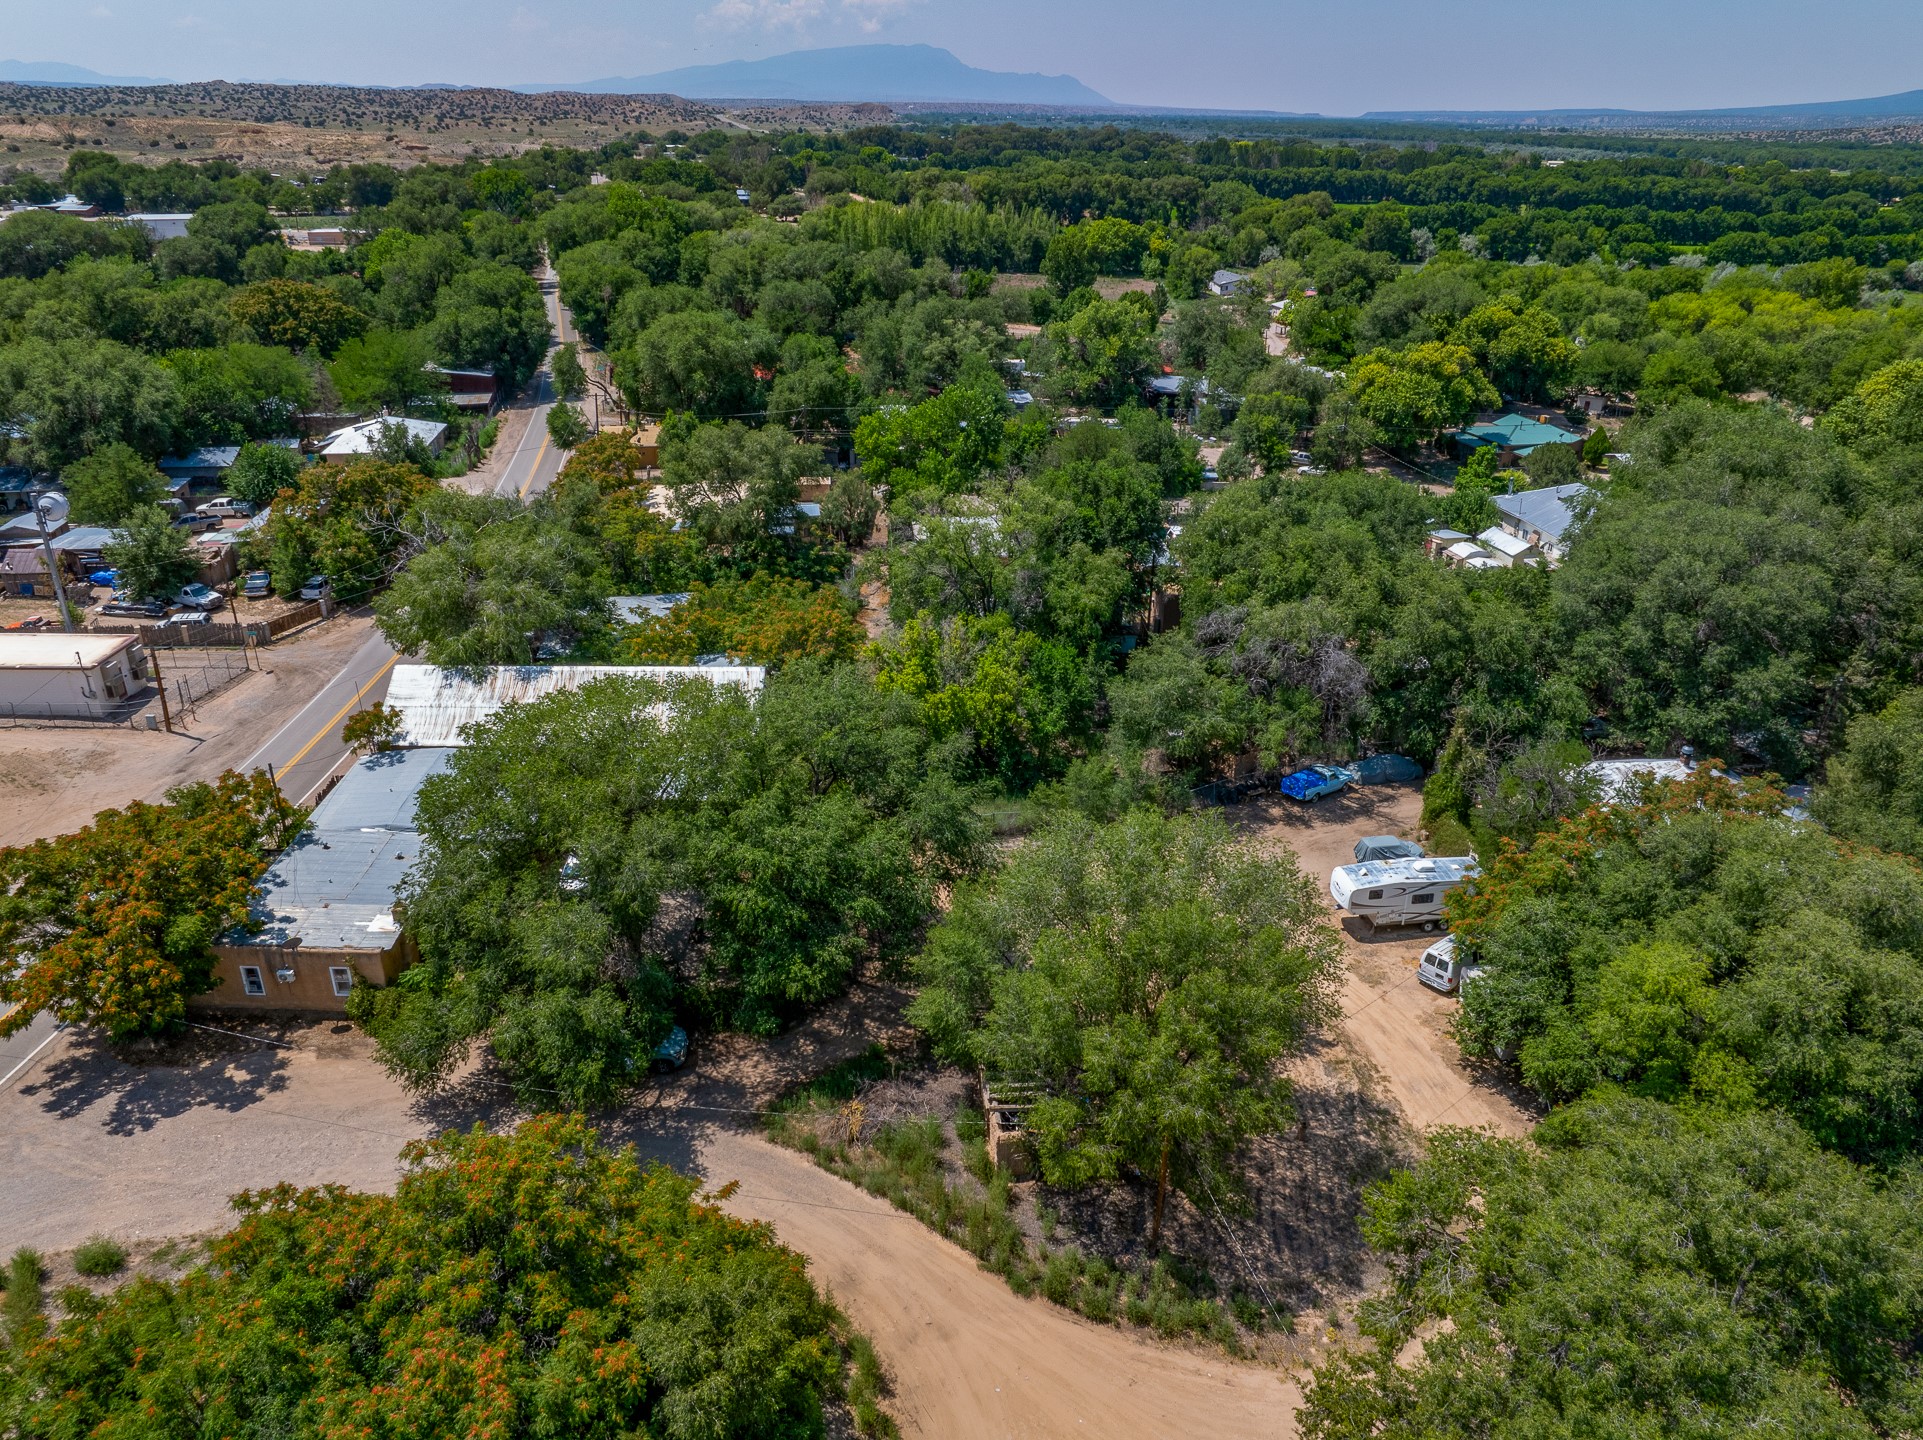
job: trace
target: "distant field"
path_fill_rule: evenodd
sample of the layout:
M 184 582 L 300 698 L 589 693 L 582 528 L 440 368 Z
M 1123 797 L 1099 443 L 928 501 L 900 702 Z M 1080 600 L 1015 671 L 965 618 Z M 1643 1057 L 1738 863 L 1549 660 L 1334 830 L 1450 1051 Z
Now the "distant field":
M 709 104 L 672 97 L 554 93 L 531 95 L 496 89 L 415 90 L 211 83 L 170 86 L 57 88 L 0 83 L 0 165 L 56 172 L 73 149 L 87 147 L 151 161 L 225 159 L 286 174 L 343 163 L 375 161 L 398 165 L 515 153 L 549 144 L 591 149 L 639 129 L 794 128 L 834 129 L 892 119 L 889 107 L 866 105 Z

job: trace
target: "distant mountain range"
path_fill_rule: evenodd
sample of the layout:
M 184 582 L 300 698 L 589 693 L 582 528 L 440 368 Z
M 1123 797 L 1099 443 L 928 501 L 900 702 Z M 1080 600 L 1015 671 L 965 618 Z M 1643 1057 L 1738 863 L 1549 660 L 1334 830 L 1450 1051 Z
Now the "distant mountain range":
M 1509 127 L 1545 124 L 1581 128 L 1620 128 L 1645 126 L 1653 122 L 1677 123 L 1697 128 L 1800 128 L 1817 129 L 1846 127 L 1866 122 L 1923 118 L 1923 89 L 1853 100 L 1694 110 L 1655 111 L 1612 108 L 1556 108 L 1521 111 L 1371 111 L 1360 117 L 1367 120 L 1490 125 Z
M 1112 102 L 1073 77 L 993 71 L 969 66 L 944 49 L 926 45 L 873 44 L 810 50 L 757 59 L 681 68 L 651 75 L 567 84 L 515 86 L 529 92 L 568 90 L 585 93 L 670 94 L 686 99 L 760 99 L 814 102 L 962 102 L 1070 107 L 1109 106 Z
M 0 82 L 61 87 L 116 85 L 142 86 L 166 84 L 171 82 L 149 77 L 108 76 L 85 68 L 57 62 L 32 62 L 0 60 Z

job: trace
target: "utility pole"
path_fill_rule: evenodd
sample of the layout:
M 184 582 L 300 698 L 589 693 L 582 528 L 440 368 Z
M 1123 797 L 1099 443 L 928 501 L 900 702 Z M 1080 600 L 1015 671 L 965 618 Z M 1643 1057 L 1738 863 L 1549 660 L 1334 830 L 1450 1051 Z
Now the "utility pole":
M 150 665 L 159 694 L 163 717 L 164 729 L 170 734 L 174 733 L 164 680 L 158 659 L 159 647 L 150 645 L 147 652 Z
M 49 491 L 35 498 L 34 511 L 49 574 L 53 584 L 61 614 L 64 632 L 72 634 L 76 628 L 63 580 L 58 559 L 51 548 L 51 536 L 47 528 L 50 522 L 57 525 L 65 521 L 69 512 L 69 502 L 65 496 L 56 491 Z

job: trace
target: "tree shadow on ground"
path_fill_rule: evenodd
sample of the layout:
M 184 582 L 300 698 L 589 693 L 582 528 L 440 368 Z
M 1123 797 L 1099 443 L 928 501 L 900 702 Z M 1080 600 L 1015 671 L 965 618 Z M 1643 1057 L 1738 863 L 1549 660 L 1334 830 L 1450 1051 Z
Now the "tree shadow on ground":
M 590 1113 L 589 1118 L 609 1144 L 633 1144 L 642 1161 L 659 1161 L 685 1172 L 694 1172 L 703 1142 L 715 1130 L 728 1127 L 758 1131 L 768 1111 L 786 1092 L 879 1043 L 896 1050 L 916 1043 L 902 1016 L 912 992 L 886 981 L 866 980 L 779 1036 L 765 1037 L 709 1033 L 695 1036 L 688 1065 L 676 1072 L 645 1078 L 615 1106 Z M 415 1099 L 409 1112 L 432 1133 L 484 1124 L 490 1129 L 505 1129 L 544 1107 L 521 1105 L 511 1084 L 485 1045 L 476 1045 L 474 1059 L 446 1087 Z
M 1327 1305 L 1370 1284 L 1370 1261 L 1358 1224 L 1363 1188 L 1413 1158 L 1399 1111 L 1368 1093 L 1337 1044 L 1323 1041 L 1294 1066 L 1296 1124 L 1281 1134 L 1258 1138 L 1241 1157 L 1246 1189 L 1240 1199 L 1227 1194 L 1202 1195 L 1200 1206 L 1172 1193 L 1164 1223 L 1164 1249 L 1202 1265 L 1224 1289 L 1241 1289 L 1291 1312 Z M 1154 1188 L 1146 1176 L 1071 1192 L 1034 1184 L 1034 1201 L 1056 1217 L 1052 1245 L 1075 1244 L 1090 1254 L 1144 1262 L 1154 1257 L 1148 1245 Z
M 101 1122 L 108 1135 L 123 1136 L 151 1130 L 161 1122 L 202 1106 L 237 1113 L 286 1088 L 287 1052 L 238 1038 L 220 1047 L 205 1047 L 187 1063 L 129 1063 L 100 1036 L 76 1034 L 60 1054 L 43 1067 L 42 1078 L 21 1088 L 21 1093 L 38 1099 L 45 1111 L 69 1120 L 103 1105 L 109 1107 Z

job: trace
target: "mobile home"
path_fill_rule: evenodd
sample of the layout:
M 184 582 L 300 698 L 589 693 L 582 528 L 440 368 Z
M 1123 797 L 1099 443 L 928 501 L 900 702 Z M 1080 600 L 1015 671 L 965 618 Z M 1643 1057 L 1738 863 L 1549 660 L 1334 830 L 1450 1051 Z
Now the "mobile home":
M 1433 930 L 1441 921 L 1446 895 L 1475 877 L 1479 870 L 1473 857 L 1445 858 L 1427 857 L 1362 863 L 1334 868 L 1330 878 L 1330 894 L 1336 906 L 1368 920 L 1372 926 L 1419 924 Z

